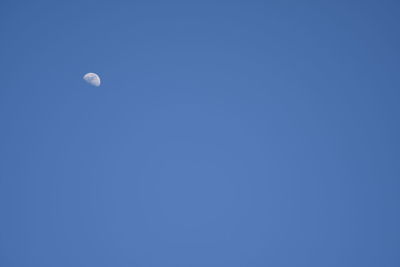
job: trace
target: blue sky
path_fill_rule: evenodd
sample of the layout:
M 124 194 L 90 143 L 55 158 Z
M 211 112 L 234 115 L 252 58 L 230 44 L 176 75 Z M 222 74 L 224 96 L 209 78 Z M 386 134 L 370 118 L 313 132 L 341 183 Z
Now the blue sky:
M 112 1 L 2 1 L 0 5 L 0 123 L 0 265 L 10 267 L 129 267 L 198 267 L 333 266 L 375 266 L 396 267 L 400 265 L 399 195 L 400 183 L 400 109 L 399 48 L 400 4 L 395 1 Z M 88 72 L 98 73 L 102 79 L 101 87 L 92 87 L 81 79 Z

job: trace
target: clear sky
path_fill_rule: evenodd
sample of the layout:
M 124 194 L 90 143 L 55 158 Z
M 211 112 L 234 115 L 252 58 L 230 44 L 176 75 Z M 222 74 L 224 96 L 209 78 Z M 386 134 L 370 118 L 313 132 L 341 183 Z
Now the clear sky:
M 396 267 L 400 266 L 400 140 L 399 116 L 400 112 L 400 4 L 398 0 L 278 1 L 150 1 L 18 1 L 4 0 L 0 7 L 0 266 L 9 267 L 295 267 Z M 98 73 L 102 79 L 101 87 L 90 86 L 81 78 L 88 72 Z

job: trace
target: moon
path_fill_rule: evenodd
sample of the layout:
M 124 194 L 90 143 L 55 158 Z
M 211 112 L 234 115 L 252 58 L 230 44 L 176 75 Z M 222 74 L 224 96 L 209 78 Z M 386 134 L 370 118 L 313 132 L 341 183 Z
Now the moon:
M 88 73 L 84 75 L 83 78 L 86 82 L 94 86 L 99 87 L 101 83 L 100 77 L 95 73 Z

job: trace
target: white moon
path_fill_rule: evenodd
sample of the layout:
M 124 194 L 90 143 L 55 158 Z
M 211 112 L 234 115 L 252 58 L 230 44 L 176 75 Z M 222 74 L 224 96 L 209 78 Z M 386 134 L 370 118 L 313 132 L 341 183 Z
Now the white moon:
M 100 86 L 101 82 L 100 78 L 97 74 L 93 73 L 88 73 L 84 75 L 83 79 L 90 84 L 97 87 Z

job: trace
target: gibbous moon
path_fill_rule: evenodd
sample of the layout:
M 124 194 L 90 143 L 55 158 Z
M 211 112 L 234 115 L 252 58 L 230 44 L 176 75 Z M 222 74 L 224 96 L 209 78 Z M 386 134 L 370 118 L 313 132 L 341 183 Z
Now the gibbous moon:
M 93 73 L 88 73 L 84 75 L 83 79 L 88 83 L 92 85 L 97 87 L 100 86 L 101 82 L 100 78 L 97 74 Z

